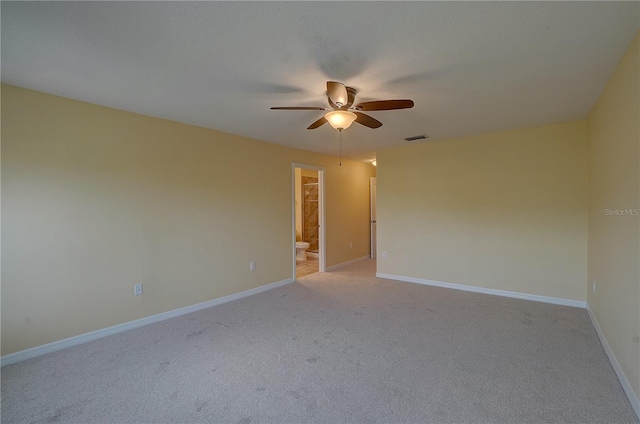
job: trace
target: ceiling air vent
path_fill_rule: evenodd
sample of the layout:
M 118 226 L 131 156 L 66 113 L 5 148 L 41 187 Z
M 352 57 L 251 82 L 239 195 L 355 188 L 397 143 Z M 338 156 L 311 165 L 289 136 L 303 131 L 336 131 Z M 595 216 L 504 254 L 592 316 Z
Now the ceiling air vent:
M 421 134 L 422 135 L 418 135 L 404 138 L 405 141 L 409 142 L 413 142 L 415 141 L 424 139 L 429 138 L 427 135 Z

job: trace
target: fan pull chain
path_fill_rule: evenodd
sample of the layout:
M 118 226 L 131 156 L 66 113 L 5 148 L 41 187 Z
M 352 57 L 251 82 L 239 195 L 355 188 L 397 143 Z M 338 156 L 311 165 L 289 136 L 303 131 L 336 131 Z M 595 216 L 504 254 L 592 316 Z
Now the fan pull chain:
M 342 152 L 342 129 L 339 129 L 340 137 L 340 167 L 342 166 L 341 160 Z

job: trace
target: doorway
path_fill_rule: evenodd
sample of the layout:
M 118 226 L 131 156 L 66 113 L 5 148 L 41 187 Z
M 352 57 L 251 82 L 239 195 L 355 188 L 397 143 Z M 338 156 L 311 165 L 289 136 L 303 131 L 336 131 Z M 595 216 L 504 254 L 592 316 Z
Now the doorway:
M 301 278 L 319 272 L 325 272 L 325 238 L 324 181 L 324 169 L 316 166 L 293 163 L 292 169 L 293 242 L 293 272 L 294 278 Z

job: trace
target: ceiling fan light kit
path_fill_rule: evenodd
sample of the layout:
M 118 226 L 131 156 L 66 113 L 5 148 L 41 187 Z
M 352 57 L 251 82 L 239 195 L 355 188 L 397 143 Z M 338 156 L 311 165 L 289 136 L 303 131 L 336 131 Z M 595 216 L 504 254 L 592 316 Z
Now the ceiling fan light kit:
M 381 122 L 370 116 L 361 112 L 364 111 L 381 111 L 413 108 L 414 102 L 410 99 L 371 101 L 353 105 L 357 91 L 352 87 L 347 87 L 342 83 L 334 81 L 327 81 L 327 98 L 330 108 L 316 107 L 272 107 L 271 110 L 320 110 L 324 111 L 329 110 L 324 116 L 313 123 L 307 128 L 309 130 L 318 128 L 328 121 L 333 128 L 340 131 L 349 127 L 354 121 L 366 127 L 374 129 L 382 126 Z
M 324 117 L 329 123 L 332 127 L 338 130 L 342 130 L 347 128 L 357 119 L 357 115 L 355 113 L 343 110 L 335 110 L 326 113 Z

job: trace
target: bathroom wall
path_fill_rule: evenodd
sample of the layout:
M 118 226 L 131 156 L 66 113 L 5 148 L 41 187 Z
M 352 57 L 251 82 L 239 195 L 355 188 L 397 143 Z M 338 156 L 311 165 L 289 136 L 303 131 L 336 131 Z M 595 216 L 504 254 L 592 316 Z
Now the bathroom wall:
M 302 241 L 303 235 L 303 218 L 302 211 L 303 207 L 302 200 L 302 177 L 313 177 L 317 178 L 318 174 L 315 170 L 299 168 L 295 167 L 294 170 L 294 198 L 296 237 L 296 241 Z
M 317 252 L 319 248 L 319 189 L 317 176 L 301 176 L 302 220 L 302 240 L 310 244 L 309 251 L 313 252 Z M 317 175 L 317 172 L 313 172 Z
M 302 203 L 301 168 L 294 168 L 294 191 L 295 213 L 296 240 L 297 241 L 302 241 L 302 228 L 303 224 L 302 215 Z
M 291 242 L 292 221 L 292 162 L 325 167 L 327 230 L 327 267 L 368 255 L 369 177 L 376 175 L 374 166 L 345 160 L 340 168 L 338 158 L 280 146 L 216 131 L 85 103 L 2 84 L 2 163 L 1 170 L 2 210 L 1 319 L 2 355 L 291 278 L 294 247 Z M 133 297 L 133 284 L 144 283 L 144 295 Z M 249 271 L 249 261 L 256 261 L 256 271 Z

